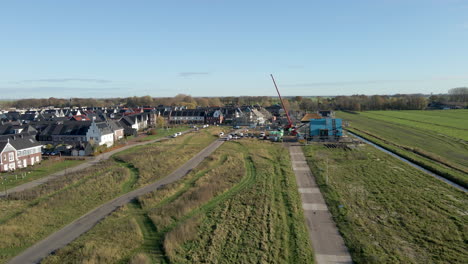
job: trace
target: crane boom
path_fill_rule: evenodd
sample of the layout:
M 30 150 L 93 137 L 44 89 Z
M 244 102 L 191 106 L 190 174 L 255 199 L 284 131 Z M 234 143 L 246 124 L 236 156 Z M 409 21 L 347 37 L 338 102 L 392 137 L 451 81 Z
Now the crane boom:
M 278 88 L 274 78 L 272 74 L 270 74 L 271 77 L 278 94 L 281 104 L 286 114 L 288 122 L 288 128 L 292 128 L 293 126 L 292 122 L 289 115 L 288 111 L 285 107 L 284 103 Z

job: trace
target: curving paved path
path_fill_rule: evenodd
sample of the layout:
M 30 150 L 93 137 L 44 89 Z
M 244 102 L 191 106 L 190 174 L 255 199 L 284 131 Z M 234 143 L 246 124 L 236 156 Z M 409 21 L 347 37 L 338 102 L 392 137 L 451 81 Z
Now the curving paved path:
M 69 173 L 77 172 L 92 166 L 101 161 L 109 159 L 113 155 L 117 153 L 128 149 L 137 146 L 153 143 L 160 141 L 166 140 L 171 137 L 169 135 L 168 137 L 164 137 L 149 141 L 140 142 L 132 144 L 127 145 L 122 147 L 99 155 L 94 158 L 74 167 L 63 170 L 42 178 L 22 184 L 12 188 L 6 190 L 6 194 L 3 191 L 0 195 L 1 198 L 8 194 L 19 192 L 36 187 L 47 182 L 56 178 L 61 177 Z M 194 130 L 188 130 L 180 133 L 184 134 Z
M 307 226 L 309 231 L 309 235 L 315 255 L 316 263 L 320 264 L 341 263 L 353 263 L 347 248 L 334 222 L 323 197 L 310 170 L 300 145 L 292 143 L 287 143 L 291 158 L 293 170 L 295 174 L 299 192 L 301 195 L 302 205 Z
M 208 156 L 224 143 L 224 141 L 217 140 L 197 154 L 191 159 L 176 170 L 164 178 L 156 182 L 125 194 L 106 203 L 100 206 L 81 217 L 65 227 L 32 246 L 14 258 L 8 263 L 13 264 L 18 264 L 39 263 L 45 257 L 56 250 L 68 244 L 84 233 L 91 229 L 96 224 L 114 211 L 137 197 L 156 190 L 165 185 L 177 181 L 183 177 L 202 162 Z

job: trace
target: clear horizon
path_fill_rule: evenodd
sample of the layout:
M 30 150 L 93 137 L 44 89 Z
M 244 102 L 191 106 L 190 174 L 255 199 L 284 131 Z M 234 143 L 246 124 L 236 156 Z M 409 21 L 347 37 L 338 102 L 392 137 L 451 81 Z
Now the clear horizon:
M 468 1 L 454 0 L 404 0 L 310 1 L 216 1 L 212 0 L 167 2 L 159 1 L 83 1 L 75 2 L 31 1 L 0 2 L 0 30 L 4 39 L 0 42 L 0 54 L 2 69 L 0 73 L 0 99 L 93 97 L 104 98 L 137 96 L 170 97 L 183 93 L 196 97 L 211 96 L 275 96 L 276 92 L 269 76 L 273 72 L 283 96 L 318 96 L 433 93 L 445 93 L 451 88 L 468 86 L 468 69 L 465 62 L 468 57 Z

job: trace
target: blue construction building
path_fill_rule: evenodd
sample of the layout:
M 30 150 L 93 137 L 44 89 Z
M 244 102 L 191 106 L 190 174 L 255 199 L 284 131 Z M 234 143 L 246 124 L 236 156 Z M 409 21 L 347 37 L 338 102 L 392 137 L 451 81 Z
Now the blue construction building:
M 310 119 L 310 123 L 309 138 L 315 141 L 334 141 L 339 140 L 339 138 L 343 136 L 342 119 L 336 118 L 322 118 L 320 119 Z

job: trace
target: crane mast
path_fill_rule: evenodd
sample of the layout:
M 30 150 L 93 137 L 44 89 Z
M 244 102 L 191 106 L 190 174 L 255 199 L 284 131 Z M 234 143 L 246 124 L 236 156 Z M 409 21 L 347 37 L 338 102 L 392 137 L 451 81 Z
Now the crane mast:
M 288 111 L 285 106 L 282 98 L 276 83 L 274 78 L 272 74 L 270 74 L 271 78 L 273 82 L 277 92 L 282 106 L 286 114 L 288 122 L 288 125 L 284 127 L 286 128 L 284 129 L 289 129 L 294 127 L 294 125 L 293 125 L 290 117 Z

